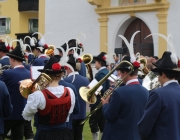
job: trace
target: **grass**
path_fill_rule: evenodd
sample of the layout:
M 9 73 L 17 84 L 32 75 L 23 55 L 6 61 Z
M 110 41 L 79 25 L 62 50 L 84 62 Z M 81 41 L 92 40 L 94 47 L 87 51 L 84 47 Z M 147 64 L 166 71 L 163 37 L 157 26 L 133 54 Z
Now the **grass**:
M 90 129 L 89 125 L 89 121 L 86 121 L 86 122 L 83 129 L 83 135 L 84 139 L 82 140 L 92 140 L 91 132 Z M 36 129 L 34 126 L 33 129 L 34 135 L 36 133 Z M 4 140 L 8 140 L 10 139 L 6 139 Z M 86 113 L 89 114 L 89 112 Z M 25 139 L 24 138 L 24 140 L 25 140 Z

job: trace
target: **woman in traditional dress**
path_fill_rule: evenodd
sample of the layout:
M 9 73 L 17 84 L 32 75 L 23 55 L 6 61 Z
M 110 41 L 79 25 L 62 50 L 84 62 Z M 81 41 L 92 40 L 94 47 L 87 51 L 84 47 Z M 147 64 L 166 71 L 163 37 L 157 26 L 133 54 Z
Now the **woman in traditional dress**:
M 60 63 L 58 63 L 58 59 L 52 56 L 46 64 L 43 70 L 38 71 L 43 72 L 50 76 L 53 81 L 49 85 L 45 90 L 40 91 L 36 91 L 28 96 L 27 104 L 26 105 L 22 114 L 25 120 L 32 120 L 35 113 L 35 121 L 37 132 L 36 130 L 35 140 L 72 140 L 72 134 L 71 130 L 66 128 L 65 122 L 69 120 L 69 116 L 73 111 L 75 103 L 75 98 L 74 93 L 71 88 L 67 88 L 63 86 L 58 85 L 58 83 L 61 78 L 63 73 L 63 69 L 61 67 Z

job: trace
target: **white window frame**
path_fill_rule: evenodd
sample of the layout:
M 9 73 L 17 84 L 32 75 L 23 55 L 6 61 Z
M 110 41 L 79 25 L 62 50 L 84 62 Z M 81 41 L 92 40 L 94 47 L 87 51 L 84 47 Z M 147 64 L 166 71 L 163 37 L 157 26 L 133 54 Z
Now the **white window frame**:
M 28 21 L 29 25 L 29 33 L 37 32 L 38 31 L 38 27 L 36 31 L 34 30 L 33 25 L 32 19 L 33 20 L 38 20 L 39 23 L 39 19 L 37 18 L 33 18 L 29 19 L 29 23 Z

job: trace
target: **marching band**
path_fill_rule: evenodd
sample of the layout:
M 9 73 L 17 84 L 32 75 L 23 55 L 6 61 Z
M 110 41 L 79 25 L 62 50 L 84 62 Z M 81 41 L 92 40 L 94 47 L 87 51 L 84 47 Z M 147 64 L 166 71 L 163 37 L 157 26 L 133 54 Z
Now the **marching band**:
M 23 140 L 23 136 L 27 140 L 85 140 L 82 135 L 84 124 L 89 118 L 89 125 L 92 135 L 92 140 L 180 140 L 180 86 L 178 82 L 180 78 L 180 64 L 170 37 L 155 33 L 150 35 L 157 35 L 165 39 L 170 49 L 164 52 L 162 58 L 152 57 L 151 61 L 139 54 L 135 55 L 133 43 L 134 37 L 140 32 L 138 31 L 133 34 L 130 43 L 123 35 L 118 35 L 125 43 L 129 51 L 129 55 L 125 55 L 121 60 L 118 54 L 109 55 L 108 53 L 102 52 L 98 55 L 93 57 L 89 54 L 82 55 L 84 48 L 79 39 L 72 39 L 65 43 L 60 47 L 56 47 L 52 45 L 47 45 L 43 36 L 40 32 L 33 33 L 40 35 L 40 39 L 26 36 L 24 40 L 14 40 L 9 37 L 1 38 L 0 47 L 0 105 L 0 140 L 5 140 L 9 132 L 11 140 Z M 32 78 L 33 72 L 32 68 L 42 66 L 42 68 L 37 70 L 38 75 L 35 80 Z M 91 64 L 93 58 L 97 72 L 93 78 Z M 89 103 L 90 110 L 90 114 L 86 116 L 87 103 Z M 114 58 L 115 64 L 111 64 L 109 57 Z M 16 47 L 12 47 L 12 42 L 19 42 Z M 26 38 L 29 38 L 29 48 L 25 42 Z M 33 135 L 32 126 L 36 127 L 36 131 Z M 58 54 L 54 54 L 57 48 Z M 107 69 L 111 65 L 111 70 Z

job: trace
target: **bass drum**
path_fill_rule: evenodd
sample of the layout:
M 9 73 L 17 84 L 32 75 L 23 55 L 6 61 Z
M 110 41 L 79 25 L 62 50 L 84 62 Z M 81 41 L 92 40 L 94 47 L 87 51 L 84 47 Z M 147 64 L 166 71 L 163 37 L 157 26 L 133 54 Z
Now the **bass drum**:
M 151 70 L 145 77 L 143 80 L 142 86 L 146 88 L 146 89 L 150 91 L 151 90 L 155 89 L 161 86 L 160 82 L 158 81 L 158 77 L 155 73 L 154 74 Z

